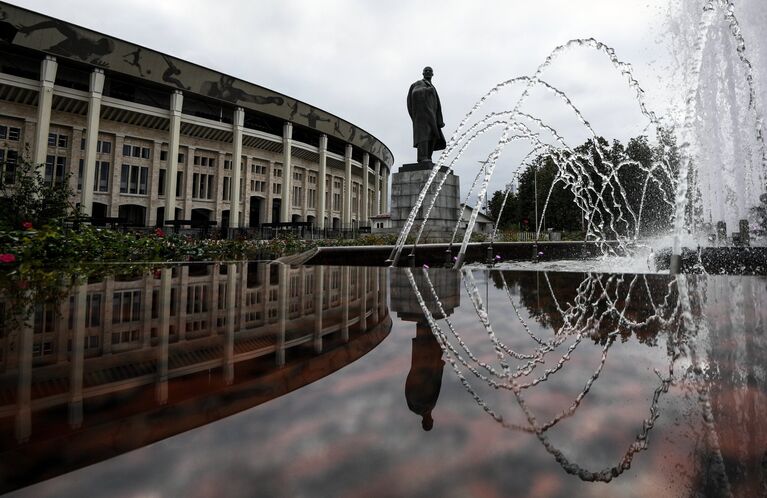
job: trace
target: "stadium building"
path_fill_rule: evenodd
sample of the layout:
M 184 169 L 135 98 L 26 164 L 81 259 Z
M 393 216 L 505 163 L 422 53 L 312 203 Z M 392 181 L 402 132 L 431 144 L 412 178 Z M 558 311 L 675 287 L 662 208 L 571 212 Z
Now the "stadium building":
M 133 225 L 156 226 L 171 220 L 214 221 L 222 227 L 256 227 L 267 223 L 312 222 L 318 228 L 345 229 L 370 226 L 370 217 L 388 212 L 388 181 L 393 160 L 390 150 L 370 133 L 334 115 L 280 93 L 156 51 L 21 8 L 0 2 L 0 161 L 6 181 L 12 179 L 17 158 L 25 153 L 33 163 L 43 165 L 47 181 L 63 182 L 67 175 L 84 214 L 97 218 L 123 218 Z

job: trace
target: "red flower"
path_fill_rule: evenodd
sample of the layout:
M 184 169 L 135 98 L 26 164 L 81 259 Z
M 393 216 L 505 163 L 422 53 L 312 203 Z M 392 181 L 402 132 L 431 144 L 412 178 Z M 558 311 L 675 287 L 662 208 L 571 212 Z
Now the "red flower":
M 24 221 L 21 225 L 24 230 L 29 230 L 33 228 L 33 226 L 32 222 L 28 221 Z
M 163 237 L 165 236 L 165 232 L 159 227 L 157 227 L 154 232 L 157 237 Z
M 16 261 L 16 257 L 14 254 L 6 253 L 2 253 L 4 254 L 0 254 L 0 262 L 3 263 L 12 263 Z

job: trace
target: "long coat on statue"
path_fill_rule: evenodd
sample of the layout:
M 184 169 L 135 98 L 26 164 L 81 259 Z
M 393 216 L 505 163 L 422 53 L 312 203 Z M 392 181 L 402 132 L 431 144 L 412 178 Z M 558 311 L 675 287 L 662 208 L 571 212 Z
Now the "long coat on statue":
M 419 142 L 430 141 L 432 145 L 431 150 L 442 150 L 446 148 L 446 141 L 441 129 L 444 125 L 440 101 L 436 89 L 429 81 L 422 79 L 412 84 L 409 89 L 407 97 L 407 108 L 413 123 L 413 146 L 417 147 Z

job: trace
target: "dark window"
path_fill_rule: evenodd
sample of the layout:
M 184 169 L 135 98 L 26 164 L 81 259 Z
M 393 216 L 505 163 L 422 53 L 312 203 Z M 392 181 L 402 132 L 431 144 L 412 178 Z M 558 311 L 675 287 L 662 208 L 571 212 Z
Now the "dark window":
M 64 177 L 64 173 L 66 166 L 66 157 L 49 155 L 46 157 L 45 172 L 45 183 L 51 184 L 54 182 L 59 184 L 63 183 Z
M 18 141 L 20 138 L 20 128 L 14 127 L 9 127 L 8 132 L 8 140 L 14 141 Z
M 130 173 L 130 166 L 124 164 L 121 167 L 120 193 L 128 193 L 128 184 Z
M 126 143 L 123 147 L 123 156 L 130 156 L 131 154 L 131 146 L 127 144 Z
M 94 191 L 99 192 L 108 192 L 109 176 L 110 163 L 105 161 L 96 161 L 96 168 L 94 174 Z
M 82 190 L 82 182 L 84 170 L 84 160 L 80 158 L 79 162 L 78 171 L 77 190 L 80 191 Z
M 160 160 L 163 161 L 167 161 L 168 151 L 163 150 L 163 151 L 160 152 Z
M 167 169 L 160 169 L 159 171 L 158 184 L 158 195 L 164 195 L 165 193 L 166 170 Z

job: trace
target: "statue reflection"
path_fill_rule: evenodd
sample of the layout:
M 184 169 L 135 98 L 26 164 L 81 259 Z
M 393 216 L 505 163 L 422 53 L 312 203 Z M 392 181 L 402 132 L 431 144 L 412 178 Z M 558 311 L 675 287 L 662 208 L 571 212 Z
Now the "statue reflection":
M 413 412 L 422 417 L 422 428 L 426 431 L 432 430 L 434 423 L 432 412 L 436 406 L 440 393 L 444 363 L 442 350 L 430 327 L 416 298 L 415 294 L 403 269 L 392 269 L 391 298 L 392 311 L 397 313 L 398 318 L 416 323 L 416 335 L 412 342 L 411 365 L 405 384 L 405 395 L 408 407 Z M 429 272 L 431 282 L 441 301 L 442 309 L 448 317 L 460 304 L 460 273 L 450 270 L 434 269 Z M 426 304 L 432 316 L 438 319 L 443 317 L 438 304 L 431 298 L 431 292 L 425 292 L 426 280 L 419 271 L 414 276 L 417 285 L 422 294 L 426 295 Z
M 405 389 L 405 394 L 409 410 L 422 417 L 422 428 L 426 431 L 430 431 L 433 427 L 434 422 L 432 412 L 436 405 L 440 393 L 444 363 L 442 359 L 442 351 L 428 324 L 424 322 L 418 322 L 416 326 L 416 337 L 412 339 L 412 346 L 411 367 L 406 380 Z

